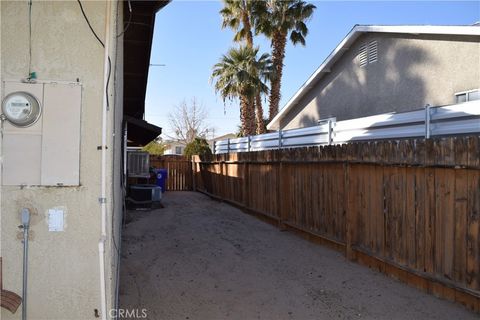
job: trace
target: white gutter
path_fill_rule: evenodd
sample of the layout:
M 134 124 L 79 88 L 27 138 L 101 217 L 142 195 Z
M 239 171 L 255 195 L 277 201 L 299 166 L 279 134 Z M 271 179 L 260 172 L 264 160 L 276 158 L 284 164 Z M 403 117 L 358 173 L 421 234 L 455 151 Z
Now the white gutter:
M 101 208 L 101 236 L 98 244 L 99 254 L 100 287 L 101 313 L 102 320 L 107 320 L 106 288 L 105 265 L 105 244 L 107 236 L 106 227 L 107 212 L 106 193 L 106 165 L 107 127 L 107 86 L 109 75 L 109 60 L 110 36 L 111 1 L 106 0 L 105 34 L 104 53 L 104 68 L 103 91 L 102 113 L 101 162 L 101 195 L 99 200 Z
M 348 50 L 351 44 L 363 33 L 371 32 L 386 33 L 415 34 L 453 35 L 466 36 L 480 36 L 480 26 L 420 26 L 416 25 L 404 26 L 382 26 L 356 25 L 330 54 L 325 60 L 300 88 L 295 94 L 271 121 L 267 125 L 267 130 L 277 130 L 273 127 L 279 127 L 279 122 L 288 112 L 308 91 L 325 73 L 329 73 L 332 65 L 342 56 L 344 52 Z

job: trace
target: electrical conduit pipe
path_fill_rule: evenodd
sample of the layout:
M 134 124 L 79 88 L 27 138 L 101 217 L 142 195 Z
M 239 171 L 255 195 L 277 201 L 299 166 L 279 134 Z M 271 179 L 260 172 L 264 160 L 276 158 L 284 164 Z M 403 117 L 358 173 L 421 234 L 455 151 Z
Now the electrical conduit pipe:
M 22 320 L 27 320 L 27 298 L 28 276 L 28 242 L 30 222 L 30 211 L 26 208 L 22 208 L 21 217 L 22 225 L 20 226 L 23 230 L 23 272 L 22 295 Z
M 98 245 L 99 260 L 100 282 L 101 316 L 102 320 L 107 320 L 106 288 L 105 265 L 105 246 L 107 234 L 106 233 L 106 218 L 107 213 L 106 202 L 106 165 L 107 125 L 107 98 L 108 90 L 107 86 L 109 75 L 109 61 L 110 37 L 111 2 L 112 1 L 106 1 L 105 35 L 104 54 L 104 69 L 102 113 L 101 160 L 101 195 L 99 200 L 101 208 L 101 236 Z

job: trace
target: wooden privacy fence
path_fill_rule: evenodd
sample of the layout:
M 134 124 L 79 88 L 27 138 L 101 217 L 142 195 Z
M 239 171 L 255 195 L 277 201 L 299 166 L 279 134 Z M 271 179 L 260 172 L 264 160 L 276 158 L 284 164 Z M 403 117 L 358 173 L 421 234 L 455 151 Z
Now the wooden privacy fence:
M 343 145 L 216 155 L 208 159 L 195 158 L 194 171 L 196 188 L 278 222 L 280 226 L 299 231 L 304 235 L 345 252 L 346 256 L 438 296 L 457 301 L 476 311 L 480 311 L 480 160 L 479 136 L 408 140 L 367 142 Z
M 150 155 L 150 166 L 160 169 L 161 168 L 168 170 L 168 175 L 166 189 L 168 191 L 189 191 L 193 190 L 193 186 L 192 163 L 189 157 L 172 155 L 155 156 Z

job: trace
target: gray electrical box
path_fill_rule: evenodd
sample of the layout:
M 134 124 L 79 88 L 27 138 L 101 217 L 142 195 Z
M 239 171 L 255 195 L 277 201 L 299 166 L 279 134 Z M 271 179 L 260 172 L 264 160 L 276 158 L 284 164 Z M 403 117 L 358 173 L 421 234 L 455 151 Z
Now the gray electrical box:
M 4 124 L 3 151 L 3 185 L 35 185 L 58 186 L 74 186 L 80 184 L 80 128 L 81 98 L 82 88 L 79 83 L 60 83 L 54 82 L 36 83 L 4 82 L 5 90 L 3 100 L 10 95 L 19 92 L 23 92 L 33 97 L 39 102 L 41 113 L 34 123 L 22 127 L 6 120 Z

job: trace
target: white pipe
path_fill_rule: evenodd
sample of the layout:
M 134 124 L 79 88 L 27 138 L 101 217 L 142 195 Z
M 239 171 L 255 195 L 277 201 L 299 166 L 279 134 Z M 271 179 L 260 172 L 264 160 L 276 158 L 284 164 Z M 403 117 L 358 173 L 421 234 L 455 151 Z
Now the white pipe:
M 109 79 L 109 60 L 110 38 L 110 28 L 111 6 L 111 2 L 107 0 L 106 3 L 105 34 L 104 61 L 103 104 L 102 109 L 102 130 L 101 161 L 101 194 L 100 198 L 101 212 L 101 236 L 98 244 L 99 254 L 100 283 L 101 313 L 102 320 L 107 320 L 107 315 L 106 288 L 105 265 L 105 244 L 107 235 L 106 228 L 107 213 L 106 200 L 106 165 L 107 127 L 107 92 L 106 87 Z
M 105 272 L 105 265 L 104 261 L 105 255 L 105 242 L 104 240 L 100 240 L 98 244 L 99 254 L 99 259 L 100 277 L 101 299 L 101 314 L 102 320 L 106 320 L 107 318 L 106 303 L 106 293 Z
M 5 116 L 2 114 L 0 114 L 0 204 L 4 202 L 2 202 L 3 186 L 3 141 L 4 123 L 6 120 Z M 1 216 L 2 216 L 0 213 L 0 224 L 1 226 Z M 0 207 L 0 212 L 1 214 L 1 205 Z M 1 96 L 3 97 L 3 91 Z

